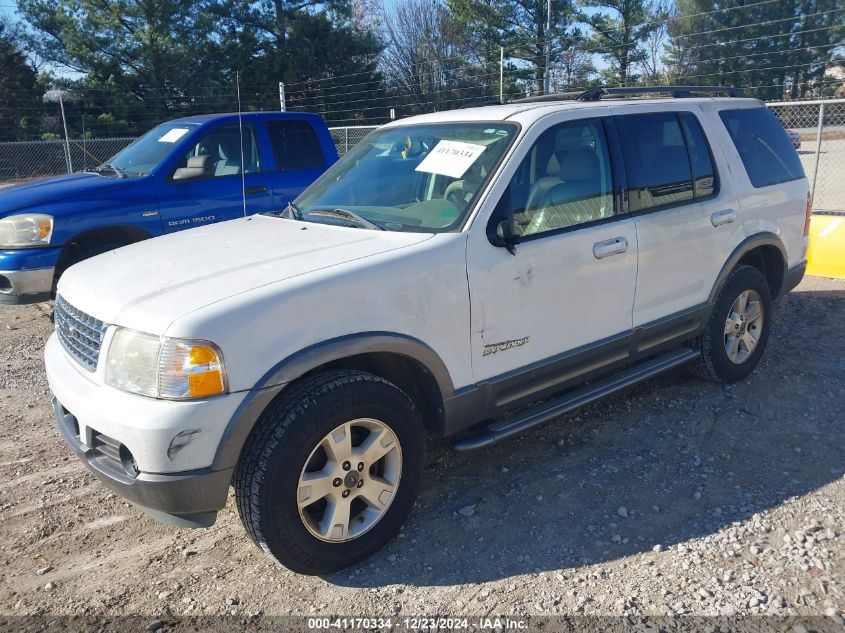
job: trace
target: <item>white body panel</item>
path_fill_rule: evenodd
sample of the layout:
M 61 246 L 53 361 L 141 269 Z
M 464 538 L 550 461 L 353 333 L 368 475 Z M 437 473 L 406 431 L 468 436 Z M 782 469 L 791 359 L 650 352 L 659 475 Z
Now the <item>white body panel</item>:
M 490 243 L 486 234 L 486 227 L 492 212 L 520 163 L 543 132 L 556 124 L 583 118 L 607 115 L 610 109 L 594 107 L 588 110 L 576 109 L 547 115 L 531 127 L 499 176 L 481 210 L 474 218 L 467 245 L 467 267 L 472 305 L 472 361 L 476 381 L 487 379 L 596 341 L 630 330 L 637 268 L 637 239 L 633 220 L 624 216 L 603 225 L 585 227 L 521 243 L 516 248 L 516 256 Z M 593 253 L 595 243 L 619 237 L 628 241 L 628 251 L 598 260 Z M 490 346 L 528 338 L 525 342 L 503 351 L 490 353 Z
M 234 295 L 180 318 L 167 329 L 167 336 L 181 337 L 202 336 L 218 343 L 223 351 L 232 391 L 250 389 L 274 366 L 292 354 L 311 345 L 349 334 L 365 332 L 389 332 L 411 336 L 432 348 L 444 362 L 456 388 L 470 384 L 472 380 L 469 358 L 469 302 L 464 261 L 465 235 L 458 233 L 429 236 L 412 248 L 375 255 L 258 288 L 248 293 Z M 351 233 L 388 234 L 360 229 L 340 229 Z
M 727 165 L 731 168 L 733 184 L 737 197 L 745 234 L 750 235 L 765 232 L 771 233 L 779 237 L 786 249 L 788 267 L 793 267 L 806 259 L 808 237 L 804 235 L 804 226 L 808 187 L 807 177 L 796 180 L 759 188 L 753 187 L 735 146 L 723 125 L 713 125 L 714 135 L 719 139 Z M 728 109 L 723 103 L 720 108 L 713 108 L 714 121 L 720 122 L 717 109 Z M 750 107 L 755 104 L 742 104 Z
M 70 300 L 73 305 L 105 322 L 154 334 L 164 334 L 170 324 L 182 316 L 224 299 L 268 285 L 295 278 L 304 274 L 348 263 L 380 253 L 396 250 L 429 239 L 429 234 L 381 232 L 298 222 L 258 215 L 193 229 L 130 245 L 76 264 L 60 280 L 57 292 Z

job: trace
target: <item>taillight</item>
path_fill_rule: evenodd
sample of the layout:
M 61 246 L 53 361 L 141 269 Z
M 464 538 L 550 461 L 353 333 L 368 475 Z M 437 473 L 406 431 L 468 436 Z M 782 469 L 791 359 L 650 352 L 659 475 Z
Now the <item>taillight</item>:
M 813 202 L 812 195 L 809 191 L 807 195 L 806 212 L 804 230 L 804 236 L 808 236 L 809 232 L 810 222 L 812 214 L 812 204 Z

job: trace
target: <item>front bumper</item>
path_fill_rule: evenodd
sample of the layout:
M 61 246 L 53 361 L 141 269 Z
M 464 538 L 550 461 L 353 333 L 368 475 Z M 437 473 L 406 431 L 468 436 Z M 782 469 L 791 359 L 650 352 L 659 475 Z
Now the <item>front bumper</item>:
M 104 343 L 97 370 L 89 374 L 68 357 L 54 333 L 45 345 L 45 365 L 49 385 L 55 399 L 54 407 L 56 422 L 67 443 L 98 479 L 111 489 L 160 519 L 187 525 L 209 524 L 214 512 L 225 505 L 235 461 L 214 463 L 226 426 L 245 397 L 241 392 L 203 400 L 177 402 L 148 398 L 127 393 L 102 384 L 108 339 Z
M 219 470 L 203 469 L 179 473 L 157 474 L 133 472 L 131 458 L 127 453 L 125 462 L 115 458 L 110 444 L 101 443 L 99 449 L 90 447 L 82 440 L 77 419 L 54 398 L 53 407 L 56 423 L 66 443 L 95 476 L 108 488 L 120 496 L 139 506 L 157 519 L 187 527 L 207 527 L 213 524 L 218 510 L 225 506 L 233 469 Z M 119 458 L 123 452 L 119 447 L 116 452 Z
M 39 302 L 48 300 L 52 294 L 55 268 L 61 252 L 61 247 L 45 247 L 43 248 L 17 249 L 0 249 L 0 304 L 18 304 Z
M 54 267 L 29 270 L 18 270 L 8 271 L 0 270 L 0 304 L 22 304 L 35 303 L 49 300 L 51 296 L 54 274 Z

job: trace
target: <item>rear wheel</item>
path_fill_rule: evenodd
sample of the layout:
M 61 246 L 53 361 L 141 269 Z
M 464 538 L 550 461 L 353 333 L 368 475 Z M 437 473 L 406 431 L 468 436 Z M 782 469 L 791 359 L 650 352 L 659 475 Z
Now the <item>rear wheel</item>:
M 771 325 L 772 305 L 771 293 L 765 276 L 755 268 L 747 266 L 739 266 L 730 275 L 718 297 L 706 329 L 696 342 L 701 351 L 701 358 L 690 367 L 697 376 L 719 382 L 730 383 L 743 379 L 753 371 L 763 354 L 768 338 Z
M 318 374 L 297 385 L 270 406 L 262 416 L 244 448 L 235 475 L 236 498 L 241 519 L 252 539 L 278 562 L 295 571 L 308 574 L 330 573 L 358 562 L 381 548 L 398 530 L 409 513 L 418 490 L 424 463 L 424 434 L 422 421 L 409 398 L 391 382 L 364 372 L 341 370 Z

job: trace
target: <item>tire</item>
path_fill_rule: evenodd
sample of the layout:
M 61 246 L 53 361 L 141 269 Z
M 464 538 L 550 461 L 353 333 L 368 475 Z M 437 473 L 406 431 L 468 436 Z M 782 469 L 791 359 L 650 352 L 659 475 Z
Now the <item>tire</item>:
M 763 354 L 769 337 L 773 312 L 773 302 L 767 280 L 758 269 L 743 265 L 737 267 L 728 278 L 719 294 L 709 321 L 704 331 L 694 343 L 701 352 L 701 357 L 690 365 L 693 374 L 701 378 L 720 383 L 731 383 L 744 379 L 753 371 Z M 755 303 L 759 306 L 760 318 L 754 321 Z M 737 310 L 743 306 L 741 297 L 745 297 L 745 308 L 742 315 Z M 753 345 L 746 341 L 757 340 Z M 734 334 L 729 334 L 729 328 Z M 738 314 L 741 318 L 735 319 Z
M 410 512 L 420 486 L 424 464 L 425 438 L 423 422 L 409 397 L 392 383 L 369 373 L 350 370 L 337 370 L 316 374 L 289 388 L 264 411 L 244 446 L 234 477 L 236 500 L 241 521 L 252 540 L 279 563 L 295 572 L 312 575 L 332 573 L 362 560 L 379 550 L 395 535 Z M 355 462 L 378 426 L 389 447 L 384 457 L 360 469 Z M 337 438 L 351 437 L 350 448 L 359 451 L 352 460 L 332 460 L 328 447 L 342 455 L 344 446 Z M 349 519 L 335 523 L 327 519 L 331 507 L 338 508 L 349 503 Z M 380 497 L 377 504 L 366 500 L 386 491 L 373 489 L 393 480 L 392 492 Z M 318 478 L 317 490 L 327 490 L 325 497 L 313 492 L 306 480 Z M 345 461 L 351 461 L 350 468 L 344 471 Z M 339 492 L 348 495 L 343 502 Z

